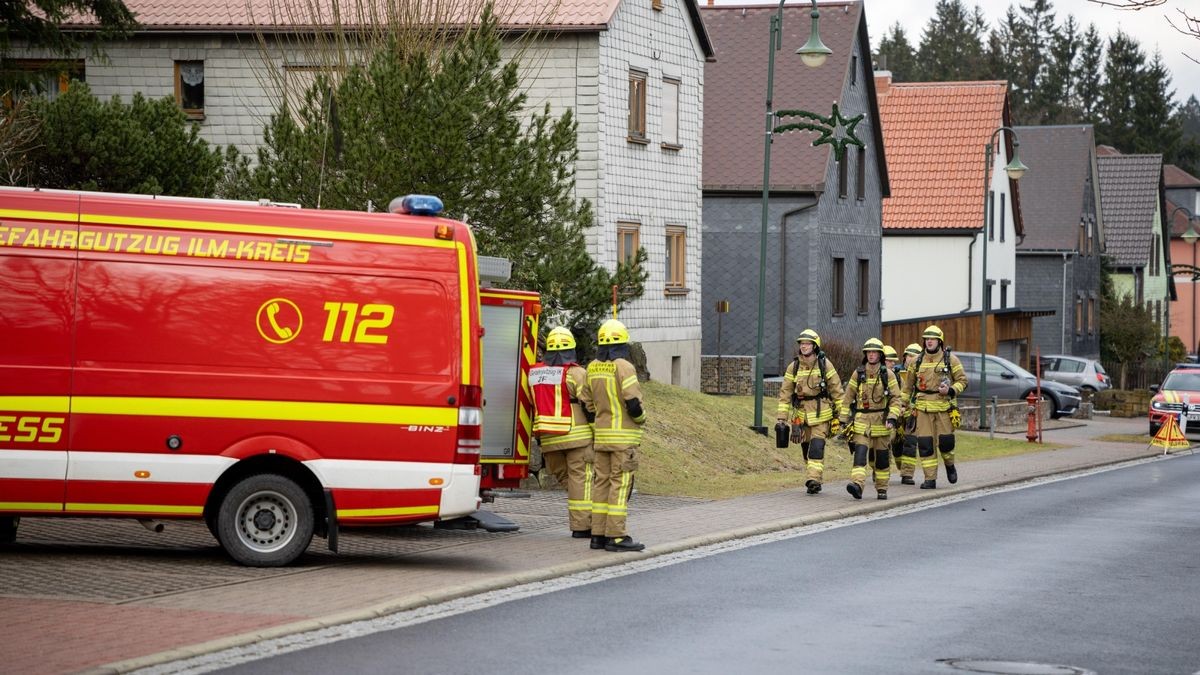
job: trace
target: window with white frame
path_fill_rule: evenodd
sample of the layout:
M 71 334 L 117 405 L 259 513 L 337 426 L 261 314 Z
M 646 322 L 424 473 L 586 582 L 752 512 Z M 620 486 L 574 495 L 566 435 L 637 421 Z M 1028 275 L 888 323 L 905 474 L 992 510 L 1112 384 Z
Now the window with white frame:
M 681 147 L 679 136 L 679 127 L 680 95 L 681 84 L 680 80 L 673 78 L 663 78 L 663 89 L 662 110 L 663 114 L 662 127 L 662 145 L 667 148 L 672 149 Z

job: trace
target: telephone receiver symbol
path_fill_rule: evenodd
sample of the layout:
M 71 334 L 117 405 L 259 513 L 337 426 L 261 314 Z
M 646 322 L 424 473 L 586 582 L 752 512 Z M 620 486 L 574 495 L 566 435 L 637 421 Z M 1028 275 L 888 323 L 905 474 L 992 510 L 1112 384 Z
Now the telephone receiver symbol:
M 293 330 L 289 327 L 281 327 L 276 320 L 276 316 L 280 310 L 279 302 L 271 302 L 267 308 L 267 315 L 269 323 L 279 338 L 284 339 L 290 339 L 293 335 Z

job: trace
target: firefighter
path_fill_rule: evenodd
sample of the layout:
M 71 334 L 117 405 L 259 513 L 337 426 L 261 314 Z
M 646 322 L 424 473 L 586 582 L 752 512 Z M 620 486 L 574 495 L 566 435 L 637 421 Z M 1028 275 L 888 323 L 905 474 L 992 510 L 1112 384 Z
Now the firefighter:
M 617 552 L 635 552 L 646 547 L 632 538 L 626 530 L 627 505 L 638 464 L 637 454 L 646 417 L 636 371 L 629 359 L 628 333 L 625 326 L 614 318 L 604 322 L 599 329 L 597 358 L 587 366 L 587 383 L 591 397 L 591 409 L 594 413 L 595 473 L 592 495 L 591 548 Z
M 587 410 L 591 401 L 591 392 L 587 385 L 587 372 L 576 361 L 576 342 L 570 330 L 562 326 L 551 329 L 546 338 L 544 365 L 566 371 L 545 384 L 534 384 L 535 413 L 534 430 L 538 437 L 545 466 L 567 490 L 567 504 L 570 530 L 574 539 L 591 537 L 591 496 L 593 477 L 593 434 Z M 547 387 L 549 396 L 541 395 L 540 387 Z M 542 405 L 547 398 L 550 405 Z
M 797 338 L 798 354 L 786 370 L 777 405 L 777 427 L 791 422 L 791 442 L 800 443 L 806 464 L 806 486 L 808 494 L 818 494 L 821 490 L 824 466 L 824 452 L 827 439 L 840 433 L 839 411 L 843 394 L 841 381 L 835 368 L 827 362 L 818 334 L 811 329 L 806 329 Z
M 874 467 L 874 479 L 878 499 L 887 499 L 887 489 L 890 472 L 889 441 L 892 429 L 896 426 L 900 411 L 900 389 L 894 373 L 883 363 L 884 346 L 878 338 L 870 338 L 864 343 L 862 365 L 849 377 L 841 407 L 841 423 L 851 435 L 850 446 L 853 456 L 850 482 L 846 486 L 849 493 L 856 499 L 862 499 L 868 462 Z
M 940 453 L 946 469 L 947 480 L 952 484 L 957 482 L 958 476 L 954 460 L 955 437 L 954 432 L 960 421 L 956 398 L 967 387 L 967 378 L 960 361 L 944 344 L 944 333 L 935 325 L 930 325 L 923 333 L 924 348 L 914 363 L 907 367 L 907 378 L 903 385 L 903 396 L 915 409 L 917 446 L 924 477 L 921 489 L 935 489 L 938 463 L 936 453 Z
M 898 423 L 892 431 L 888 441 L 889 453 L 895 462 L 896 470 L 900 471 L 902 467 L 902 447 L 904 436 L 903 423 Z M 898 383 L 902 366 L 899 362 L 899 356 L 894 347 L 890 345 L 884 345 L 883 350 L 884 366 L 891 371 Z M 903 406 L 901 398 L 901 420 L 903 416 Z
M 897 442 L 894 450 L 899 452 L 897 460 L 900 472 L 902 484 L 915 485 L 914 477 L 917 465 L 917 447 L 915 423 L 915 416 L 908 398 L 901 397 L 901 412 L 900 423 L 897 427 Z M 908 367 L 916 362 L 922 351 L 922 347 L 915 343 L 911 343 L 905 348 L 903 359 L 897 366 L 898 381 L 903 389 L 908 378 Z

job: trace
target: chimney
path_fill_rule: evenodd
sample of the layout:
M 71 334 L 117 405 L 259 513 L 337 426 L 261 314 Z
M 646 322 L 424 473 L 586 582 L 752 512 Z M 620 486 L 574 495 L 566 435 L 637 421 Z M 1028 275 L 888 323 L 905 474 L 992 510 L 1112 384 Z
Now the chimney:
M 876 70 L 874 74 L 876 93 L 877 97 L 884 97 L 888 95 L 892 79 L 892 73 L 887 70 Z

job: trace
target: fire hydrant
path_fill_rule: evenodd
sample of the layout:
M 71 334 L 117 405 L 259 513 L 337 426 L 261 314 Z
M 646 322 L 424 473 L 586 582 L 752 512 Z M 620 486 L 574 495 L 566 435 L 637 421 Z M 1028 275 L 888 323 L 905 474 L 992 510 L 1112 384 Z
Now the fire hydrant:
M 1035 442 L 1037 439 L 1037 419 L 1039 412 L 1038 399 L 1035 392 L 1031 391 L 1026 397 L 1027 407 L 1027 442 Z

